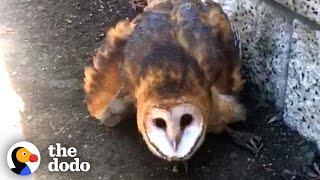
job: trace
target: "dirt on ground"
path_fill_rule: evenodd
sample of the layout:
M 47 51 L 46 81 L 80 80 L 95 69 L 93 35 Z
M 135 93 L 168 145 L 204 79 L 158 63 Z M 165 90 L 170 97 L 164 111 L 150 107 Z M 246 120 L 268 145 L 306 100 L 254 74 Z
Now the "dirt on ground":
M 173 164 L 163 161 L 152 155 L 144 143 L 141 136 L 138 132 L 134 116 L 122 122 L 114 128 L 107 128 L 89 117 L 84 101 L 84 94 L 82 89 L 83 79 L 83 69 L 104 37 L 105 29 L 121 19 L 134 17 L 134 13 L 127 0 L 2 0 L 0 8 L 0 27 L 11 28 L 15 33 L 1 37 L 10 39 L 14 45 L 6 62 L 14 88 L 23 99 L 25 103 L 25 110 L 22 114 L 24 135 L 28 141 L 33 142 L 40 150 L 42 157 L 41 165 L 35 174 L 35 179 L 204 179 L 309 179 L 317 174 L 314 162 L 318 161 L 318 153 L 314 144 L 306 141 L 295 131 L 291 130 L 283 123 L 281 118 L 273 118 L 277 113 L 271 104 L 261 101 L 253 85 L 247 85 L 243 97 L 250 112 L 246 123 L 239 123 L 233 127 L 238 130 L 252 132 L 263 138 L 263 146 L 257 155 L 235 145 L 227 134 L 218 135 L 208 134 L 204 144 L 188 163 L 188 172 L 180 164 L 178 172 L 173 172 Z M 48 145 L 58 143 L 68 147 L 76 147 L 81 161 L 88 161 L 91 166 L 90 171 L 85 173 L 63 172 L 49 172 L 47 166 L 52 159 L 48 156 Z M 72 160 L 67 157 L 66 161 Z

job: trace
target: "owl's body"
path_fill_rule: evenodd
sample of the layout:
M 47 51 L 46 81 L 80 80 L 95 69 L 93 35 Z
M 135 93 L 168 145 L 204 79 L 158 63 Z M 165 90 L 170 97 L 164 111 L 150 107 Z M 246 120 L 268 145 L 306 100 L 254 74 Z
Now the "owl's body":
M 241 48 L 239 40 L 232 28 L 228 19 L 218 4 L 214 3 L 204 3 L 194 0 L 187 1 L 171 0 L 154 0 L 148 2 L 148 7 L 132 21 L 121 21 L 112 29 L 107 32 L 107 38 L 93 59 L 93 66 L 86 68 L 85 89 L 88 108 L 90 114 L 98 119 L 106 119 L 106 125 L 114 126 L 120 119 L 121 114 L 125 113 L 129 104 L 135 104 L 137 111 L 137 120 L 138 128 L 150 150 L 159 157 L 168 160 L 188 160 L 201 144 L 204 139 L 206 132 L 218 133 L 223 131 L 227 124 L 245 119 L 245 111 L 235 97 L 240 90 L 244 82 L 241 77 L 240 70 Z

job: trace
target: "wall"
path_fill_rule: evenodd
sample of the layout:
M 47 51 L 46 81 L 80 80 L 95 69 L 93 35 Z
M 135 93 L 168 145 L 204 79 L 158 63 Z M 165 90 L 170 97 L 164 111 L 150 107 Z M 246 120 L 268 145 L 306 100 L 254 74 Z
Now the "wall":
M 220 3 L 229 16 L 232 22 L 238 30 L 243 43 L 244 57 L 244 72 L 247 79 L 257 85 L 263 97 L 264 98 L 274 103 L 279 110 L 283 110 L 283 120 L 291 127 L 297 130 L 306 137 L 317 142 L 320 148 L 320 0 L 215 0 Z

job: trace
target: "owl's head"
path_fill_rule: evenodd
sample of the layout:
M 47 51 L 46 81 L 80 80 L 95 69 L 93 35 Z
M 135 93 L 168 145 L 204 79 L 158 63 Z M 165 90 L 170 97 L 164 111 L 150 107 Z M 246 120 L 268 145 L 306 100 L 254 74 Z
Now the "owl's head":
M 149 107 L 145 115 L 141 117 L 143 122 L 144 130 L 143 135 L 147 145 L 152 152 L 158 156 L 169 161 L 174 160 L 176 161 L 189 159 L 196 151 L 201 144 L 204 138 L 206 127 L 203 114 L 199 108 L 194 105 L 189 103 L 182 103 L 167 104 L 162 104 Z
M 153 90 L 153 92 L 143 93 L 143 97 L 137 99 L 137 117 L 138 127 L 148 147 L 152 153 L 161 158 L 170 161 L 181 161 L 189 159 L 197 150 L 203 142 L 205 135 L 209 116 L 211 112 L 211 99 L 208 94 L 204 92 L 197 95 L 189 96 L 191 95 L 182 95 L 169 98 L 165 98 L 152 88 L 148 88 L 149 90 Z M 191 92 L 195 89 L 189 91 Z
M 201 145 L 204 139 L 208 120 L 211 114 L 212 106 L 212 98 L 209 84 L 202 70 L 196 60 L 190 55 L 177 43 L 171 40 L 163 41 L 154 42 L 146 42 L 150 44 L 147 49 L 134 51 L 133 57 L 129 56 L 126 60 L 126 76 L 131 83 L 133 95 L 136 99 L 137 119 L 138 128 L 144 139 L 148 147 L 154 154 L 163 159 L 171 161 L 181 161 L 189 159 Z M 128 52 L 133 52 L 129 48 Z M 138 61 L 142 63 L 132 63 Z

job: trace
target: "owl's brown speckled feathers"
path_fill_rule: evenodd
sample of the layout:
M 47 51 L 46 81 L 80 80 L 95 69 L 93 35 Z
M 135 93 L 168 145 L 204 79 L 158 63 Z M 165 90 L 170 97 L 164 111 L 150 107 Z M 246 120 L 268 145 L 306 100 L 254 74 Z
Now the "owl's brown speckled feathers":
M 112 126 L 120 121 L 120 117 L 126 110 L 129 104 L 135 104 L 137 111 L 137 120 L 138 128 L 150 150 L 156 155 L 167 160 L 188 160 L 201 144 L 207 131 L 217 133 L 223 131 L 228 124 L 245 118 L 245 112 L 234 96 L 241 90 L 244 81 L 241 77 L 240 69 L 241 50 L 240 41 L 230 25 L 230 21 L 217 3 L 204 3 L 194 0 L 153 0 L 148 2 L 148 6 L 132 21 L 127 20 L 121 21 L 108 31 L 104 42 L 93 59 L 93 66 L 85 68 L 85 90 L 88 109 L 91 115 L 99 119 L 105 119 L 107 125 Z

